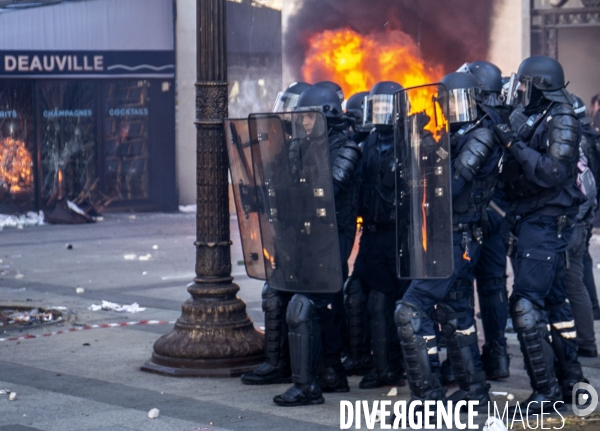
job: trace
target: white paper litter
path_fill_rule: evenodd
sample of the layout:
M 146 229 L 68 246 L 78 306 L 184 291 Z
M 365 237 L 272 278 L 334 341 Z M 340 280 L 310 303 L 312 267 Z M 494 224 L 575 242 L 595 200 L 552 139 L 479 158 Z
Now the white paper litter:
M 21 279 L 25 276 L 21 273 L 19 273 L 15 275 L 15 279 Z
M 44 216 L 42 210 L 38 213 L 34 212 L 27 212 L 26 214 L 17 216 L 17 215 L 0 214 L 0 229 L 7 227 L 31 226 L 40 225 L 44 225 Z
M 85 289 L 81 287 L 77 287 L 76 290 L 76 292 L 77 294 L 81 294 L 85 292 Z
M 397 387 L 392 387 L 394 388 L 391 388 L 389 392 L 388 391 L 387 396 L 397 396 L 398 394 L 398 392 Z
M 483 431 L 507 431 L 507 429 L 505 425 L 499 418 L 495 417 L 489 417 L 486 421 L 484 427 L 483 426 Z
M 9 397 L 9 401 L 12 401 L 16 400 L 17 396 L 17 393 L 15 392 L 10 392 Z
M 87 309 L 93 311 L 98 311 L 102 310 L 111 311 L 121 312 L 134 313 L 141 312 L 146 310 L 146 308 L 141 308 L 137 302 L 130 305 L 121 305 L 107 301 L 103 300 L 101 305 L 93 304 Z
M 137 256 L 135 253 L 131 253 L 129 254 L 124 254 L 124 256 L 123 256 L 125 260 L 134 260 L 138 257 Z
M 149 261 L 151 259 L 152 255 L 148 253 L 148 254 L 141 256 L 138 257 L 139 261 Z
M 195 204 L 192 204 L 188 205 L 179 205 L 179 211 L 183 213 L 196 213 L 197 211 L 197 205 Z
M 11 393 L 11 390 L 7 389 L 0 389 L 0 395 L 3 395 Z
M 160 413 L 159 409 L 153 408 L 148 412 L 148 416 L 151 420 L 152 419 L 158 418 L 158 417 Z
M 159 246 L 157 245 L 153 245 L 152 248 L 154 250 L 158 250 Z

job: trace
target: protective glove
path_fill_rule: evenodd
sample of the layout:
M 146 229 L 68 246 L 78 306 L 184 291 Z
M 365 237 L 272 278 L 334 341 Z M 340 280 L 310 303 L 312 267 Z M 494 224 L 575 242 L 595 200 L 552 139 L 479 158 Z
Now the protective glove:
M 505 124 L 495 124 L 494 127 L 494 132 L 503 146 L 508 149 L 512 144 L 515 138 L 515 135 L 509 125 Z

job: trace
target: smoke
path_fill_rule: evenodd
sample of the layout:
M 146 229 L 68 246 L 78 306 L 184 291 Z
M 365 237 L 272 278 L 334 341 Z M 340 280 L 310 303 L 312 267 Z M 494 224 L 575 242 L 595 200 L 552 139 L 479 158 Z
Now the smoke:
M 384 33 L 389 30 L 400 30 L 409 35 L 420 49 L 422 58 L 428 63 L 441 65 L 446 73 L 455 70 L 466 61 L 486 59 L 489 42 L 490 24 L 494 0 L 379 0 L 375 1 L 355 0 L 301 0 L 301 4 L 293 15 L 289 17 L 287 30 L 284 36 L 284 49 L 288 69 L 294 72 L 294 79 L 301 79 L 300 71 L 309 48 L 310 36 L 319 32 L 347 27 L 361 34 Z

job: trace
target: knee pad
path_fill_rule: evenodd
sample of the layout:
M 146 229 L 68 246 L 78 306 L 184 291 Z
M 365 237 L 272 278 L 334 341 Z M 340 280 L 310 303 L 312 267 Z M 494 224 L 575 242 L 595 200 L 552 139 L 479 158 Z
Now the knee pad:
M 265 313 L 276 311 L 282 307 L 283 303 L 279 291 L 270 287 L 269 283 L 265 283 L 261 294 L 262 302 L 262 311 Z
M 344 286 L 344 304 L 348 307 L 352 307 L 358 304 L 362 304 L 367 301 L 362 288 L 362 284 L 359 279 L 354 277 L 350 277 L 346 282 Z
M 374 290 L 370 290 L 368 298 L 368 312 L 370 316 L 376 316 L 381 313 L 385 313 L 389 306 L 387 296 L 383 293 Z
M 398 330 L 398 334 L 401 341 L 411 339 L 420 330 L 422 322 L 422 312 L 418 306 L 405 301 L 398 301 L 396 310 L 394 314 L 394 319 Z
M 305 296 L 300 294 L 295 294 L 292 298 L 287 308 L 286 319 L 287 323 L 291 329 L 298 328 L 298 327 L 311 321 L 316 310 L 316 308 L 313 302 Z
M 541 313 L 533 303 L 527 299 L 522 297 L 511 297 L 510 308 L 514 328 L 516 332 L 529 330 L 535 328 L 541 317 Z
M 438 303 L 436 307 L 435 314 L 435 318 L 436 322 L 440 325 L 442 330 L 442 334 L 447 337 L 455 333 L 458 329 L 458 319 L 465 317 L 468 314 L 465 312 L 457 312 L 449 305 L 445 303 Z

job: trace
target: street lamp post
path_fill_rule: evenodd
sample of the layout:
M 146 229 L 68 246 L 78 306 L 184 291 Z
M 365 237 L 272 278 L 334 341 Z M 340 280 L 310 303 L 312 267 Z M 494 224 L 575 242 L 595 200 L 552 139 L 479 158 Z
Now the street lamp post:
M 226 0 L 197 0 L 197 71 L 196 94 L 197 160 L 196 182 L 197 192 L 196 278 L 187 288 L 192 297 L 182 304 L 182 313 L 173 330 L 156 341 L 152 358 L 142 366 L 142 370 L 177 376 L 234 376 L 251 369 L 263 361 L 264 336 L 255 329 L 251 319 L 247 316 L 245 303 L 236 296 L 239 287 L 232 282 L 231 267 L 228 192 L 228 158 L 224 140 L 223 121 L 228 111 L 228 96 L 225 25 Z

